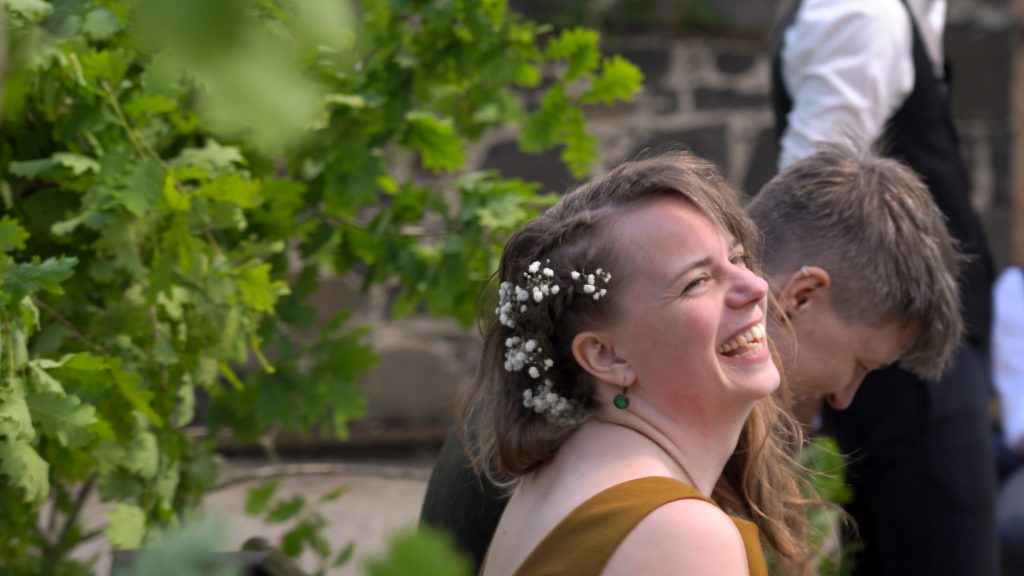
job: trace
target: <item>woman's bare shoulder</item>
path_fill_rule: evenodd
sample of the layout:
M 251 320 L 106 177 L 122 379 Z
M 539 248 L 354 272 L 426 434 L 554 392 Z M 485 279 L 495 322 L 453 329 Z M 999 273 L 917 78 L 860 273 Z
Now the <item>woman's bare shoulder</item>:
M 615 552 L 605 569 L 604 574 L 638 574 L 683 573 L 696 576 L 748 575 L 748 566 L 744 544 L 738 528 L 724 511 L 709 502 L 695 499 L 673 501 L 658 508 L 642 520 L 630 533 Z

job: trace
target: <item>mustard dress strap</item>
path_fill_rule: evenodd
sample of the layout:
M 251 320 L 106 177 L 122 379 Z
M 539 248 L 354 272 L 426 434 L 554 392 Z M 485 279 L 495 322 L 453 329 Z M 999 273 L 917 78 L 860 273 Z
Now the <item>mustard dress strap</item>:
M 667 477 L 646 477 L 625 482 L 604 490 L 577 507 L 552 530 L 531 553 L 515 573 L 516 576 L 566 575 L 599 576 L 618 546 L 640 521 L 658 507 L 673 501 L 685 499 L 699 499 L 715 504 L 691 486 Z M 768 576 L 756 525 L 744 520 L 732 518 L 740 531 L 747 554 L 751 576 Z

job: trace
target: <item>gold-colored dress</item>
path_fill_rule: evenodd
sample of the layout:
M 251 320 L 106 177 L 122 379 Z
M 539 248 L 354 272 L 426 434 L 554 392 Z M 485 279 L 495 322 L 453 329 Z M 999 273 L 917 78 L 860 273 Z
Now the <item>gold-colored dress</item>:
M 516 576 L 566 575 L 583 576 L 599 576 L 619 545 L 641 520 L 658 507 L 673 501 L 685 499 L 699 499 L 715 504 L 691 486 L 667 477 L 644 477 L 613 486 L 599 493 L 576 508 L 553 529 L 530 554 L 516 572 Z M 746 520 L 731 517 L 742 535 L 751 576 L 767 576 L 767 568 L 756 525 Z

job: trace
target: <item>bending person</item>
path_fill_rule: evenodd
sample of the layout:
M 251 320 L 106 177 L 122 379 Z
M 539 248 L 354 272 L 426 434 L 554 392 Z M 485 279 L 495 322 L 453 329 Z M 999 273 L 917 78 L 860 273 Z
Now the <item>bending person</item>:
M 935 380 L 950 367 L 963 334 L 957 280 L 960 258 L 940 212 L 920 178 L 906 165 L 868 153 L 858 155 L 833 146 L 796 163 L 768 182 L 747 206 L 747 212 L 762 231 L 764 241 L 759 256 L 772 284 L 772 289 L 794 330 L 775 330 L 783 366 L 799 404 L 819 404 L 823 396 L 830 408 L 841 411 L 850 406 L 866 374 L 895 364 L 922 379 Z
M 846 509 L 858 523 L 863 545 L 855 576 L 900 576 L 908 574 L 993 576 L 997 574 L 996 495 L 996 462 L 991 440 L 989 402 L 991 386 L 986 359 L 990 329 L 993 268 L 981 220 L 972 208 L 969 174 L 951 112 L 949 64 L 942 50 L 947 0 L 797 0 L 779 28 L 780 41 L 773 58 L 772 101 L 780 147 L 780 168 L 808 155 L 821 143 L 841 141 L 881 145 L 886 155 L 904 162 L 921 175 L 966 258 L 959 281 L 966 336 L 946 374 L 934 381 L 898 367 L 871 373 L 853 405 L 844 411 L 823 410 L 823 428 L 835 436 L 841 449 L 859 455 L 849 463 L 847 476 L 855 498 Z M 889 281 L 888 277 L 865 277 L 862 285 Z
M 494 480 L 507 482 L 512 491 L 483 564 L 482 574 L 767 574 L 761 539 L 770 545 L 788 574 L 807 572 L 810 559 L 804 543 L 805 506 L 784 439 L 799 439 L 799 427 L 773 395 L 781 381 L 764 332 L 769 310 L 767 282 L 748 266 L 748 251 L 757 236 L 733 192 L 710 163 L 683 154 L 623 164 L 605 176 L 566 195 L 555 207 L 521 227 L 508 241 L 500 264 L 497 316 L 485 335 L 482 357 L 463 417 L 478 423 L 470 448 L 474 464 Z M 731 517 L 709 497 L 716 491 L 720 502 L 747 519 Z

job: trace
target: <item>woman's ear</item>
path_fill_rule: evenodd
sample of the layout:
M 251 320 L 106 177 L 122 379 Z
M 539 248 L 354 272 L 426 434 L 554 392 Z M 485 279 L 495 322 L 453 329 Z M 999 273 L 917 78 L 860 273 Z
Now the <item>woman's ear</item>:
M 816 305 L 823 305 L 830 294 L 831 278 L 827 271 L 817 266 L 803 266 L 798 270 L 792 273 L 782 286 L 782 288 L 777 296 L 777 300 L 788 317 L 792 318 L 810 309 Z
M 630 386 L 635 378 L 633 370 L 626 359 L 616 352 L 613 341 L 606 333 L 595 331 L 584 331 L 575 336 L 572 343 L 573 356 L 580 367 L 597 379 L 619 386 Z

